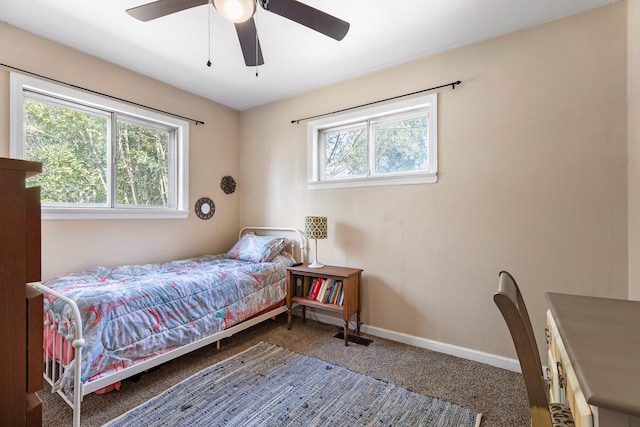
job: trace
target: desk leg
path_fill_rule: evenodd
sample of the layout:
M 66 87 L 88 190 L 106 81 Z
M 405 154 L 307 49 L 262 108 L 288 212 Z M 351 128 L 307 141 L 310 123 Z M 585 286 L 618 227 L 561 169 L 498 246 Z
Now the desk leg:
M 357 334 L 360 335 L 361 322 L 360 311 L 358 311 L 357 314 Z
M 344 332 L 344 336 L 345 346 L 348 346 L 348 338 L 349 334 L 348 321 L 345 321 Z

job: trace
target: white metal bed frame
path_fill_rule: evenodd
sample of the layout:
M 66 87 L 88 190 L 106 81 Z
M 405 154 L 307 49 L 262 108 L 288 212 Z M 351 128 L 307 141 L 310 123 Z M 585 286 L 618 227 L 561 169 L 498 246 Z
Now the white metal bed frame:
M 122 380 L 140 373 L 210 344 L 216 342 L 219 350 L 221 340 L 286 311 L 288 306 L 283 305 L 221 331 L 191 343 L 151 358 L 129 367 L 89 382 L 74 381 L 73 395 L 70 399 L 62 389 L 54 390 L 54 384 L 64 373 L 71 360 L 65 360 L 64 351 L 68 355 L 75 350 L 74 359 L 82 360 L 82 352 L 85 341 L 82 335 L 82 321 L 78 307 L 74 301 L 38 282 L 28 284 L 45 294 L 50 294 L 70 305 L 72 315 L 70 319 L 62 319 L 51 311 L 46 312 L 44 316 L 45 334 L 51 334 L 52 352 L 47 347 L 44 354 L 45 362 L 43 377 L 52 386 L 52 393 L 56 392 L 73 408 L 73 427 L 80 427 L 81 405 L 84 396 Z M 263 235 L 281 236 L 289 239 L 291 245 L 287 248 L 296 260 L 305 261 L 308 248 L 306 236 L 300 230 L 293 228 L 255 227 L 245 227 L 240 230 L 238 237 L 250 232 Z M 65 324 L 69 333 L 64 337 L 65 343 L 57 339 L 56 325 Z M 74 379 L 81 378 L 81 364 L 74 363 Z

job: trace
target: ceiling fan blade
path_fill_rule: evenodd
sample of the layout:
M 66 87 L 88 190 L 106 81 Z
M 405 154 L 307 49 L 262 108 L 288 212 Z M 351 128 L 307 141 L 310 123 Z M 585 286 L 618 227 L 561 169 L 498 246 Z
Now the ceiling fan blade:
M 254 19 L 252 18 L 242 23 L 236 23 L 235 25 L 244 59 L 246 66 L 252 66 L 263 65 L 264 61 L 259 41 L 257 36 L 257 32 Z
M 209 0 L 157 0 L 157 1 L 132 8 L 125 10 L 129 15 L 135 18 L 145 22 L 177 12 L 209 3 Z
M 348 32 L 350 25 L 349 23 L 319 10 L 294 0 L 260 0 L 259 2 L 263 8 L 321 33 L 337 40 L 342 40 Z

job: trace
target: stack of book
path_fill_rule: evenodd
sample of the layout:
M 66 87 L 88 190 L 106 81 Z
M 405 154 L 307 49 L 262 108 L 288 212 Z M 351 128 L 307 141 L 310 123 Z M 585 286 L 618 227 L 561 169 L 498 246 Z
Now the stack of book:
M 308 296 L 308 299 L 315 300 L 324 303 L 342 305 L 344 296 L 343 288 L 343 284 L 341 280 L 336 280 L 329 278 L 316 278 L 311 284 Z

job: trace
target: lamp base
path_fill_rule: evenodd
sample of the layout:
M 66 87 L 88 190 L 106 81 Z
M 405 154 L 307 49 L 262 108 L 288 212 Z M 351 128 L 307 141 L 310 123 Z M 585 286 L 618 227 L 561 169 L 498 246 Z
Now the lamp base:
M 309 264 L 308 267 L 309 268 L 320 268 L 325 266 L 317 261 L 317 239 L 314 239 L 315 243 L 315 248 L 314 259 L 313 263 Z

